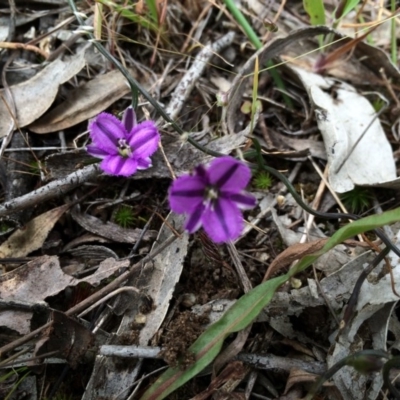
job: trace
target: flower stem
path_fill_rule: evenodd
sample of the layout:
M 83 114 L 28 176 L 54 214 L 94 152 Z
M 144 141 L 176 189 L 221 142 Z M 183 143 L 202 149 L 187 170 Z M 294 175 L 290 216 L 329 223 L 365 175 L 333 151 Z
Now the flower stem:
M 242 28 L 250 41 L 257 50 L 262 49 L 262 43 L 245 17 L 242 13 L 237 7 L 234 0 L 224 0 L 225 4 L 232 14 L 238 23 Z M 274 69 L 274 65 L 271 60 L 267 62 L 268 71 L 270 74 L 277 87 L 283 91 L 283 97 L 285 102 L 290 109 L 293 109 L 293 104 L 289 96 L 285 95 L 285 85 L 278 72 Z
M 135 78 L 133 78 L 120 62 L 116 59 L 106 50 L 102 44 L 98 42 L 90 32 L 86 32 L 94 45 L 98 50 L 104 56 L 117 67 L 127 80 L 130 86 L 132 94 L 132 105 L 135 110 L 137 103 L 137 92 L 139 91 L 146 99 L 157 111 L 160 116 L 166 121 L 181 135 L 185 134 L 185 131 L 173 120 L 169 116 L 153 97 L 143 88 Z M 201 145 L 193 139 L 189 137 L 188 142 L 201 151 L 209 155 L 216 157 L 222 156 L 221 154 L 216 152 Z M 69 4 L 77 19 L 80 25 L 84 25 L 83 19 L 78 11 L 74 0 L 68 0 Z

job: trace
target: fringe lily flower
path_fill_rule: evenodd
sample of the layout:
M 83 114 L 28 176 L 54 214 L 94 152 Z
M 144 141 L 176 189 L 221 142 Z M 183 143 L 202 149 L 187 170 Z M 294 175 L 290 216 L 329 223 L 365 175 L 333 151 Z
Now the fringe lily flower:
M 190 233 L 195 232 L 202 226 L 211 239 L 217 244 L 238 238 L 243 229 L 243 218 L 241 210 L 254 208 L 256 202 L 255 198 L 244 190 L 251 178 L 251 171 L 245 164 L 229 156 L 214 159 L 207 168 L 201 165 L 195 168 L 192 174 L 184 175 L 176 179 L 172 184 L 169 191 L 169 200 L 171 209 L 178 213 L 185 213 L 188 217 L 186 221 L 185 229 Z
M 90 122 L 89 127 L 90 136 L 92 140 L 92 144 L 87 147 L 88 153 L 95 157 L 103 159 L 99 167 L 107 174 L 118 176 L 129 176 L 134 174 L 137 170 L 150 168 L 152 166 L 150 156 L 157 150 L 160 136 L 154 121 L 147 121 L 137 124 L 135 112 L 130 106 L 124 113 L 122 122 L 111 114 L 104 112 L 100 114 Z

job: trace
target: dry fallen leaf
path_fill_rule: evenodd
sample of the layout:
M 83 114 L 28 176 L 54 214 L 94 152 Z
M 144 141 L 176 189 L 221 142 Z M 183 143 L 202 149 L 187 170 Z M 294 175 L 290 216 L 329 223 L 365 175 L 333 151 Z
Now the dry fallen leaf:
M 30 253 L 40 248 L 41 248 L 49 233 L 63 213 L 69 208 L 68 204 L 51 210 L 40 215 L 32 220 L 24 227 L 15 231 L 0 247 L 0 258 L 11 257 L 25 257 Z
M 292 387 L 296 384 L 303 383 L 314 383 L 318 378 L 319 380 L 320 376 L 305 371 L 300 369 L 292 369 L 290 372 L 287 382 L 285 387 L 284 394 L 287 394 Z M 324 386 L 330 385 L 333 385 L 328 382 L 324 382 Z
M 208 387 L 208 388 L 203 391 L 190 399 L 193 400 L 205 400 L 211 397 L 213 393 L 217 393 L 219 391 L 223 392 L 225 396 L 221 398 L 228 398 L 232 400 L 245 400 L 244 393 L 235 393 L 234 391 L 236 388 L 249 372 L 250 367 L 239 361 L 230 361 L 226 366 L 223 371 L 220 372 L 218 376 L 214 377 Z
M 60 104 L 29 127 L 33 132 L 42 134 L 66 129 L 90 118 L 93 117 L 103 111 L 121 97 L 130 92 L 130 89 L 123 75 L 118 71 L 111 71 L 111 72 L 98 76 L 87 83 L 73 90 L 65 101 Z M 134 74 L 134 70 L 130 70 L 131 74 Z
M 166 317 L 169 307 L 169 305 L 175 291 L 175 287 L 179 280 L 182 272 L 184 261 L 188 251 L 189 237 L 188 232 L 183 232 L 180 237 L 165 250 L 157 256 L 146 267 L 151 269 L 150 279 L 146 283 L 146 294 L 150 296 L 154 302 L 154 307 L 147 316 L 145 325 L 140 332 L 139 341 L 140 345 L 148 345 L 149 341 L 157 332 Z M 178 228 L 183 225 L 184 217 L 170 213 L 162 227 L 155 243 L 161 243 L 167 239 L 171 234 L 170 225 L 174 226 Z
M 315 108 L 317 123 L 323 137 L 328 160 L 329 181 L 335 191 L 341 193 L 352 190 L 355 185 L 367 185 L 372 186 L 379 184 L 391 187 L 395 182 L 399 183 L 396 174 L 396 169 L 392 149 L 381 124 L 371 103 L 353 87 L 346 83 L 324 77 L 297 67 L 291 66 L 292 71 L 297 75 L 306 89 Z
M 23 127 L 33 122 L 46 112 L 52 104 L 58 92 L 59 86 L 73 77 L 85 66 L 85 53 L 81 52 L 76 55 L 64 61 L 57 59 L 46 67 L 32 78 L 25 82 L 10 87 L 13 101 L 15 105 L 16 115 L 16 121 L 19 127 Z M 3 89 L 0 92 L 0 138 L 6 135 L 14 126 L 14 118 L 10 113 L 13 108 L 8 96 L 7 90 Z
M 317 26 L 297 30 L 282 38 L 278 38 L 268 41 L 266 45 L 254 54 L 237 72 L 232 82 L 228 95 L 228 103 L 226 107 L 226 111 L 222 118 L 222 127 L 224 131 L 233 134 L 240 133 L 248 135 L 251 123 L 247 123 L 245 115 L 239 111 L 243 101 L 243 95 L 246 91 L 253 83 L 252 75 L 255 69 L 255 61 L 258 60 L 259 65 L 263 65 L 274 58 L 280 55 L 286 47 L 294 43 L 298 46 L 304 39 L 311 38 L 320 34 L 324 34 L 332 32 L 329 28 L 322 26 Z M 258 118 L 256 114 L 253 119 L 254 125 Z M 247 124 L 243 130 L 242 128 Z
M 177 140 L 173 137 L 163 136 L 162 143 L 166 157 L 177 175 L 187 172 L 200 163 L 206 163 L 210 161 L 212 157 L 193 147 L 190 143 Z M 49 172 L 48 179 L 60 179 L 73 172 L 78 168 L 81 163 L 86 163 L 93 159 L 84 151 L 71 151 L 63 153 L 56 153 L 46 158 L 46 170 Z M 161 152 L 156 152 L 152 158 L 152 167 L 141 171 L 128 178 L 134 180 L 138 179 L 159 178 L 171 178 L 171 174 L 164 157 Z M 248 139 L 246 134 L 238 134 L 223 136 L 211 141 L 207 146 L 210 150 L 226 154 L 230 154 L 233 150 L 242 146 L 244 142 Z
M 114 241 L 124 243 L 129 243 L 131 244 L 136 243 L 142 234 L 142 229 L 137 228 L 133 229 L 123 228 L 115 223 L 109 222 L 104 223 L 99 219 L 91 215 L 79 212 L 76 207 L 71 210 L 71 215 L 74 220 L 85 229 L 90 232 Z M 148 240 L 153 239 L 156 235 L 156 231 L 149 230 L 143 234 L 143 240 Z
M 138 339 L 139 345 L 148 345 L 150 339 L 156 335 L 168 312 L 176 285 L 179 280 L 188 248 L 189 240 L 189 235 L 185 232 L 150 262 L 143 267 L 139 276 L 134 277 L 125 284 L 129 286 L 134 286 L 140 289 L 142 295 L 137 300 L 131 296 L 127 299 L 121 298 L 116 304 L 114 311 L 116 315 L 124 315 L 117 334 L 122 335 L 132 332 L 132 326 L 136 324 L 138 316 L 144 318 L 145 322 Z M 93 372 L 87 387 L 84 399 L 112 398 L 124 388 L 129 388 L 137 378 L 137 364 L 132 362 L 125 365 L 115 373 L 113 365 L 109 365 L 102 357 L 98 357 L 94 366 Z M 162 227 L 154 245 L 164 242 L 171 234 L 170 226 L 175 226 L 178 230 L 183 223 L 183 216 L 170 213 Z M 144 297 L 153 301 L 148 314 L 144 315 L 141 305 Z M 104 383 L 102 376 L 108 376 Z
M 10 302 L 31 304 L 30 305 L 42 303 L 47 297 L 53 296 L 59 293 L 69 286 L 75 286 L 81 282 L 85 282 L 94 286 L 98 285 L 103 280 L 108 278 L 121 268 L 125 268 L 129 266 L 129 261 L 117 261 L 113 259 L 108 259 L 99 264 L 99 267 L 95 273 L 81 279 L 77 279 L 64 273 L 60 266 L 58 258 L 54 256 L 42 256 L 10 272 L 0 276 L 0 299 L 6 299 Z M 23 322 L 19 319 L 18 324 L 13 323 L 14 317 L 9 316 L 14 314 L 7 310 L 0 310 L 0 327 L 4 326 L 12 328 L 22 334 L 30 332 L 30 320 L 32 313 L 24 311 Z
M 101 280 L 107 278 L 119 269 L 129 265 L 129 261 L 117 261 L 113 259 L 108 259 L 100 263 L 98 270 L 93 274 L 82 279 L 78 279 L 64 273 L 60 266 L 58 258 L 54 256 L 43 256 L 28 263 L 10 272 L 0 276 L 0 298 L 6 299 L 10 301 L 34 303 L 42 301 L 47 297 L 56 295 L 68 286 L 74 286 L 81 282 L 85 282 L 95 286 L 101 282 Z
M 43 336 L 36 344 L 34 356 L 37 357 L 56 351 L 55 356 L 66 358 L 72 368 L 76 368 L 81 358 L 87 351 L 94 342 L 94 336 L 90 330 L 80 323 L 59 311 L 53 310 L 51 325 L 43 332 Z
M 319 239 L 312 242 L 306 243 L 298 243 L 293 245 L 289 247 L 279 254 L 269 266 L 265 274 L 263 281 L 266 281 L 269 277 L 277 272 L 282 269 L 288 266 L 295 261 L 300 259 L 305 256 L 316 252 L 320 250 L 325 244 L 328 239 Z

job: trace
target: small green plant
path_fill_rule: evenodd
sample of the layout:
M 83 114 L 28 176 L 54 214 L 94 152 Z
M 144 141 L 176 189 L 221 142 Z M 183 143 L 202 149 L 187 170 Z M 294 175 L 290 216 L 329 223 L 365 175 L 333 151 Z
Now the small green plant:
M 299 261 L 285 274 L 270 279 L 255 287 L 237 300 L 233 306 L 226 311 L 222 317 L 207 328 L 190 347 L 189 351 L 196 355 L 196 361 L 186 369 L 170 368 L 163 372 L 141 397 L 142 400 L 161 400 L 190 380 L 206 367 L 211 364 L 220 352 L 226 338 L 250 325 L 259 314 L 271 301 L 275 292 L 286 282 L 294 276 L 310 267 L 317 259 L 340 243 L 361 233 L 396 222 L 400 220 L 400 208 L 399 208 L 376 215 L 372 215 L 358 220 L 339 229 L 325 244 L 322 249 L 305 256 Z M 389 368 L 398 367 L 399 363 L 388 365 L 387 377 L 389 373 Z M 386 248 L 383 254 L 387 254 L 390 248 Z
M 321 0 L 303 0 L 303 6 L 305 11 L 306 11 L 310 18 L 310 22 L 312 26 L 321 25 L 325 25 L 325 9 L 324 2 Z
M 344 0 L 340 1 L 333 15 L 334 19 L 333 28 L 337 27 L 341 19 L 343 18 L 349 13 L 357 7 L 360 2 L 359 0 Z
M 224 0 L 225 5 L 232 15 L 234 17 L 245 33 L 249 40 L 257 50 L 261 49 L 263 45 L 257 34 L 252 27 L 245 17 L 236 4 L 234 0 Z M 283 98 L 285 102 L 289 108 L 293 109 L 293 103 L 290 97 L 286 93 L 286 88 L 284 83 L 279 73 L 274 67 L 272 60 L 267 62 L 267 69 L 275 83 L 278 88 L 282 89 L 283 93 Z
M 272 186 L 273 180 L 271 176 L 268 172 L 264 171 L 260 171 L 254 177 L 252 182 L 255 188 L 261 190 L 267 190 Z
M 159 20 L 157 5 L 155 1 L 145 1 L 148 8 L 144 13 L 143 11 L 143 15 L 139 14 L 135 8 L 134 2 L 128 2 L 126 5 L 121 2 L 109 0 L 96 0 L 101 4 L 108 7 L 118 13 L 122 16 L 139 25 L 146 29 L 151 30 L 155 32 L 159 32 Z
M 373 197 L 372 193 L 368 189 L 361 187 L 356 187 L 356 188 L 348 192 L 342 194 L 340 197 L 346 207 L 350 211 L 354 213 L 358 213 L 364 211 L 370 207 Z
M 15 391 L 18 387 L 25 379 L 30 373 L 30 371 L 25 367 L 21 367 L 21 368 L 14 370 L 12 370 L 1 375 L 0 376 L 0 383 L 5 384 L 7 381 L 15 376 L 15 381 L 12 385 L 11 389 L 10 390 L 4 399 L 5 400 L 9 400 Z
M 303 7 L 310 19 L 310 23 L 312 26 L 323 25 L 327 25 L 325 16 L 326 12 L 324 2 L 323 0 L 303 0 Z M 342 19 L 350 12 L 356 8 L 359 3 L 359 0 L 341 0 L 335 10 L 332 14 L 330 18 L 332 22 L 327 24 L 332 26 L 335 30 L 339 25 Z M 322 47 L 324 43 L 324 40 L 321 34 L 318 38 L 320 46 Z M 325 43 L 329 43 L 333 40 L 333 36 L 329 34 Z
M 398 53 L 397 45 L 396 24 L 396 19 L 392 17 L 391 22 L 391 26 L 390 30 L 391 34 L 391 61 L 392 59 L 393 64 L 397 65 L 397 61 Z M 397 5 L 395 0 L 391 0 L 391 10 L 393 15 L 397 14 L 396 13 Z
M 375 111 L 378 112 L 380 111 L 387 105 L 385 101 L 380 97 L 379 97 L 371 103 Z
M 11 219 L 10 219 L 2 218 L 4 219 L 0 219 L 0 236 L 5 234 L 11 231 L 17 227 L 18 227 L 18 222 Z
M 124 228 L 127 228 L 132 227 L 135 221 L 135 217 L 132 211 L 132 208 L 128 206 L 124 205 L 118 208 L 115 212 L 113 218 L 115 223 L 119 225 Z
M 324 2 L 323 0 L 303 0 L 303 7 L 309 16 L 311 25 L 315 26 L 318 25 L 326 25 L 326 21 L 325 14 L 326 12 Z M 338 5 L 331 17 L 332 23 L 332 28 L 337 28 L 342 18 L 344 18 L 346 15 L 357 7 L 360 1 L 358 0 L 341 0 Z
M 31 161 L 29 165 L 30 167 L 30 173 L 32 173 L 34 175 L 40 176 L 41 172 L 43 169 L 43 167 L 41 161 L 37 160 L 33 160 L 35 161 Z

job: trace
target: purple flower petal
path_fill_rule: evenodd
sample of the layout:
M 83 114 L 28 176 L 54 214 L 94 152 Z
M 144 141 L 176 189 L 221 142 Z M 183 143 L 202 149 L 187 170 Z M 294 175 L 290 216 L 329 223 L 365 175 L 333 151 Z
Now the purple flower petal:
M 151 121 L 146 121 L 134 127 L 129 135 L 129 144 L 132 148 L 137 158 L 146 158 L 151 155 L 157 150 L 160 137 L 156 125 Z
M 145 169 L 151 167 L 151 160 L 149 156 L 153 154 L 157 149 L 160 138 L 157 128 L 153 121 L 148 121 L 138 125 L 137 126 L 136 115 L 132 107 L 128 107 L 124 113 L 122 122 L 112 115 L 107 113 L 102 113 L 90 122 L 89 127 L 92 143 L 87 147 L 87 151 L 92 155 L 99 158 L 103 158 L 103 162 L 99 166 L 108 174 L 120 176 L 129 176 L 135 173 L 137 169 Z
M 197 165 L 199 166 L 195 167 L 194 172 L 195 175 L 201 178 L 205 185 L 209 185 L 209 179 L 207 169 L 202 165 Z
M 208 170 L 208 174 L 211 184 L 224 191 L 235 192 L 237 193 L 243 190 L 249 182 L 251 178 L 251 171 L 245 164 L 228 156 L 214 159 L 211 163 Z
M 138 170 L 142 170 L 147 169 L 152 166 L 152 162 L 150 158 L 150 157 L 143 159 L 141 158 L 137 159 L 138 166 L 137 167 Z
M 177 213 L 192 213 L 199 205 L 203 203 L 203 200 L 205 188 L 204 183 L 200 177 L 188 175 L 184 175 L 174 180 L 169 190 L 169 198 L 170 208 Z
M 202 204 L 198 204 L 198 205 L 189 216 L 187 220 L 185 225 L 185 229 L 190 233 L 193 233 L 197 231 L 202 225 L 202 217 L 204 212 L 205 206 Z
M 95 119 L 90 122 L 89 126 L 90 136 L 94 145 L 108 153 L 114 154 L 117 147 L 118 139 L 125 138 L 126 136 L 126 132 L 122 123 L 117 118 L 112 115 L 108 113 L 100 113 Z
M 101 162 L 100 166 L 106 173 L 117 176 L 128 176 L 132 175 L 136 172 L 137 168 L 137 161 L 133 158 L 124 158 L 118 155 L 109 155 Z
M 86 148 L 87 152 L 94 157 L 99 158 L 103 158 L 109 155 L 109 152 L 105 151 L 94 145 L 87 145 Z M 115 154 L 117 154 L 117 150 L 115 150 Z
M 234 202 L 238 207 L 238 208 L 243 210 L 250 209 L 254 208 L 256 204 L 256 198 L 252 195 L 245 192 L 239 193 L 234 193 L 232 194 L 224 192 L 221 192 L 221 197 L 228 199 Z
M 169 194 L 170 207 L 175 212 L 188 214 L 188 219 L 186 223 L 186 228 L 190 234 L 194 232 L 202 225 L 207 233 L 214 242 L 219 243 L 237 239 L 243 230 L 243 217 L 240 209 L 250 209 L 256 205 L 256 198 L 243 190 L 251 178 L 251 171 L 245 164 L 230 157 L 222 157 L 212 161 L 208 168 L 201 165 L 195 168 L 193 175 L 185 175 L 175 180 L 170 187 Z
M 125 111 L 123 115 L 122 122 L 124 126 L 127 133 L 130 133 L 131 131 L 137 124 L 136 114 L 131 105 Z
M 243 229 L 243 219 L 240 211 L 234 202 L 220 197 L 215 203 L 213 208 L 207 208 L 202 219 L 204 229 L 212 240 L 216 243 L 228 242 L 230 240 L 234 240 L 239 237 Z

